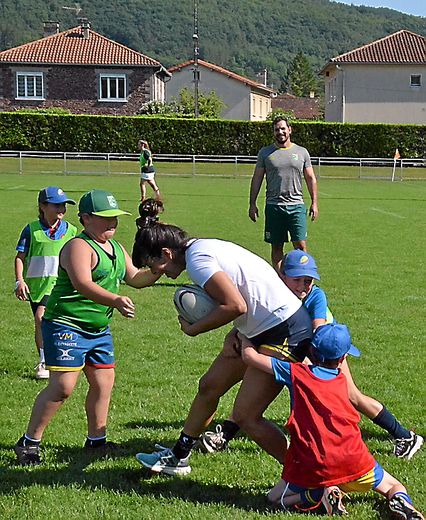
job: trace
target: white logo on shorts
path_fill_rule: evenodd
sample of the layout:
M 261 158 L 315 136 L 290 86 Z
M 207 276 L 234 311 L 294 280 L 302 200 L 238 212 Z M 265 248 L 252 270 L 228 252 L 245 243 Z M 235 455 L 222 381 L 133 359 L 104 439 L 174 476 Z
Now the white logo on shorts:
M 73 349 L 60 349 L 62 348 L 58 349 L 63 353 L 55 359 L 59 361 L 69 360 L 73 360 L 76 358 L 72 356 L 68 353 Z

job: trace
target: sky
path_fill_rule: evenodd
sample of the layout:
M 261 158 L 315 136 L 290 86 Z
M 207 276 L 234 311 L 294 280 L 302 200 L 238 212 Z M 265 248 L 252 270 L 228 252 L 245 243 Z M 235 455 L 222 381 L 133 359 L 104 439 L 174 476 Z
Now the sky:
M 387 7 L 399 11 L 403 13 L 426 17 L 426 0 L 358 0 L 336 0 L 341 3 L 359 5 L 363 5 L 373 7 Z

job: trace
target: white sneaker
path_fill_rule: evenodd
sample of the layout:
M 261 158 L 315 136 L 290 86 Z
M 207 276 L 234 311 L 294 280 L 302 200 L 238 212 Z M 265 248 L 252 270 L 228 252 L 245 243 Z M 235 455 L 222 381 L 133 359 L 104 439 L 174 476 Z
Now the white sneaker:
M 49 370 L 46 369 L 45 364 L 46 363 L 41 362 L 35 366 L 35 378 L 38 379 L 48 379 L 50 375 L 50 374 Z
M 342 501 L 343 495 L 342 491 L 336 486 L 329 486 L 324 489 L 323 495 L 321 501 L 325 509 L 328 516 L 340 516 L 347 515 L 348 513 L 344 506 Z
M 394 453 L 396 457 L 400 458 L 404 458 L 410 460 L 413 456 L 421 447 L 424 441 L 423 437 L 419 435 L 412 431 L 410 431 L 410 438 L 395 439 Z
M 201 450 L 205 453 L 213 453 L 223 451 L 227 449 L 228 443 L 224 436 L 221 425 L 216 425 L 216 431 L 207 431 L 202 434 L 199 439 L 197 444 Z
M 144 466 L 148 468 L 153 472 L 158 473 L 164 473 L 169 475 L 173 475 L 183 476 L 188 474 L 191 472 L 191 468 L 188 463 L 189 455 L 183 459 L 178 459 L 169 448 L 164 448 L 163 450 L 154 452 L 150 454 L 146 453 L 140 453 L 136 454 L 136 459 Z

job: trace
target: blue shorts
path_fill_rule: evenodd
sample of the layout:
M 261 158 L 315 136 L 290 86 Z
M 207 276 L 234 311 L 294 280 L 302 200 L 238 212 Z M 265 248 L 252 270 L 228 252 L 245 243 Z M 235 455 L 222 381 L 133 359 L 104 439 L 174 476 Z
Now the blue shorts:
M 97 333 L 92 333 L 63 324 L 43 319 L 42 322 L 42 330 L 46 368 L 52 371 L 78 371 L 83 369 L 86 364 L 99 368 L 115 368 L 114 348 L 110 329 L 108 326 L 104 331 Z

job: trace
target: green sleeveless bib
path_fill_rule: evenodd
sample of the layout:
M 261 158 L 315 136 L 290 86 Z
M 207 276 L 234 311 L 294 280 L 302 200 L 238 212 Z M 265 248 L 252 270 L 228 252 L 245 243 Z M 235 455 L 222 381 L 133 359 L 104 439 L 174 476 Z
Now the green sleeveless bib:
M 60 240 L 53 240 L 46 235 L 39 221 L 34 221 L 29 224 L 31 238 L 30 247 L 28 253 L 25 257 L 24 266 L 24 278 L 30 290 L 30 297 L 32 302 L 40 302 L 44 296 L 50 294 L 55 284 L 57 277 L 59 261 L 59 254 L 61 249 L 66 242 L 76 235 L 77 231 L 76 227 L 69 223 L 65 234 Z
M 97 332 L 107 327 L 112 318 L 113 308 L 96 303 L 77 292 L 74 288 L 65 270 L 59 267 L 58 280 L 49 298 L 44 317 L 49 320 L 59 322 L 91 332 Z M 96 252 L 98 259 L 98 263 L 92 271 L 92 280 L 105 289 L 115 294 L 119 293 L 120 282 L 124 279 L 126 272 L 125 256 L 122 247 L 114 240 L 109 241 L 113 248 L 113 256 L 108 254 L 95 242 L 83 232 L 76 237 L 86 241 Z

